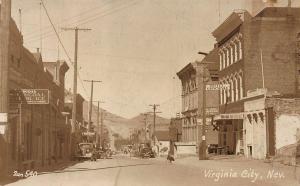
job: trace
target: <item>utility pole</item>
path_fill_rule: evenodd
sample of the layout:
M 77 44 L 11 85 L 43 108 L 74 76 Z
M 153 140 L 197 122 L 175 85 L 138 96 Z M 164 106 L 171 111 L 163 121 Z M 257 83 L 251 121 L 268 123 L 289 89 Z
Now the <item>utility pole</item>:
M 91 127 L 91 122 L 92 114 L 92 110 L 93 94 L 93 86 L 94 82 L 97 83 L 101 82 L 102 81 L 90 80 L 83 80 L 86 82 L 91 82 L 91 92 L 89 106 L 89 111 L 88 126 L 88 130 L 90 133 Z
M 100 103 L 104 103 L 105 102 L 97 101 L 97 125 L 96 140 L 96 144 L 99 144 L 99 130 L 100 116 Z
M 155 142 L 155 137 L 156 123 L 156 114 L 158 113 L 162 113 L 155 110 L 157 110 L 157 107 L 161 106 L 158 104 L 154 104 L 152 105 L 148 105 L 152 107 L 153 107 L 153 130 L 152 137 L 154 140 L 154 144 Z
M 100 139 L 100 144 L 103 149 L 103 139 L 104 141 L 103 132 L 103 127 L 104 119 L 105 113 L 104 115 L 105 110 L 102 110 L 101 115 L 101 124 Z
M 75 49 L 74 58 L 74 62 L 73 67 L 74 65 L 73 85 L 73 98 L 72 115 L 72 133 L 76 132 L 75 131 L 76 119 L 77 112 L 76 110 L 77 102 L 76 97 L 77 99 L 77 67 L 78 49 L 78 31 L 89 31 L 92 29 L 84 28 L 80 28 L 76 27 L 74 28 L 62 28 L 62 30 L 69 31 L 75 31 Z
M 147 140 L 147 117 L 149 113 L 143 113 L 144 117 L 145 129 L 145 143 Z
M 11 15 L 11 0 L 2 0 L 0 14 L 1 18 L 0 33 L 0 40 L 1 44 L 0 51 L 0 104 L 0 138 L 4 139 L 0 141 L 0 175 L 4 170 L 4 173 L 9 173 L 8 167 L 10 162 L 9 149 L 8 116 L 8 108 L 9 104 L 8 102 L 9 92 L 8 87 L 9 55 L 9 38 L 10 33 L 9 30 Z
M 206 158 L 207 145 L 206 142 L 206 77 L 206 65 L 208 63 L 203 61 L 203 59 L 199 67 L 198 74 L 199 72 L 198 86 L 200 89 L 200 82 L 202 82 L 202 108 L 201 108 L 199 103 L 198 105 L 198 111 L 200 114 L 202 109 L 202 127 L 201 145 L 199 141 L 198 145 L 198 148 L 199 160 L 205 160 Z M 207 53 L 203 52 L 199 52 L 197 53 L 205 56 L 209 55 Z M 199 99 L 201 96 L 201 91 L 199 91 Z M 199 102 L 200 104 L 200 98 L 198 104 Z M 199 131 L 198 128 L 197 131 Z M 200 142 L 200 139 L 198 139 L 199 140 Z M 199 136 L 197 137 L 199 138 Z M 197 125 L 198 127 L 198 124 Z M 203 148 L 200 148 L 201 147 Z

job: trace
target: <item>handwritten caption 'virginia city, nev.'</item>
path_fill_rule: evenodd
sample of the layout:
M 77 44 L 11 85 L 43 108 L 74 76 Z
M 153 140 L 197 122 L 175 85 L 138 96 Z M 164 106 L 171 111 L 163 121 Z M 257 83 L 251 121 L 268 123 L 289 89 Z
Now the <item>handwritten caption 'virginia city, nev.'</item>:
M 239 171 L 235 171 L 231 169 L 229 171 L 227 170 L 214 170 L 210 169 L 208 170 L 204 170 L 204 174 L 205 178 L 209 178 L 215 180 L 213 181 L 217 182 L 223 179 L 230 178 L 241 178 L 250 179 L 250 181 L 254 183 L 255 182 L 258 180 L 269 179 L 283 179 L 285 178 L 284 173 L 279 171 L 273 170 L 269 170 L 264 174 L 262 174 L 255 170 L 256 169 L 248 168 L 250 169 L 246 169 Z

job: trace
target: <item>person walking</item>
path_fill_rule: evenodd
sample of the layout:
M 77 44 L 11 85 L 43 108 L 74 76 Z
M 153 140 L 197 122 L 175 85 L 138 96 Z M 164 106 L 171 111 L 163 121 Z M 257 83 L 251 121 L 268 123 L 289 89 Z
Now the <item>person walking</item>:
M 175 146 L 175 145 L 173 141 L 170 141 L 170 150 L 168 151 L 167 160 L 171 163 L 176 160 L 175 159 L 174 155 L 175 153 L 174 154 L 175 148 L 174 150 Z

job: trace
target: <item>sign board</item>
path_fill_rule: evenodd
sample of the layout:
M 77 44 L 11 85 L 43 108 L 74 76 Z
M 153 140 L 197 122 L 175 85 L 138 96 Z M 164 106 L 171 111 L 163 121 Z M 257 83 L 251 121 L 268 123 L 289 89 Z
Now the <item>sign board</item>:
M 0 113 L 0 122 L 7 122 L 7 113 Z
M 83 132 L 82 134 L 86 136 L 91 136 L 95 135 L 95 132 Z
M 10 103 L 15 103 L 32 104 L 49 104 L 49 90 L 47 89 L 19 89 L 17 90 L 11 90 L 10 93 Z
M 218 115 L 213 119 L 218 120 L 224 120 L 239 119 L 244 119 L 245 116 L 244 113 L 233 113 L 229 114 L 222 114 Z
M 219 108 L 217 107 L 210 107 L 206 108 L 206 114 L 209 115 L 215 115 L 219 113 Z
M 224 89 L 229 89 L 230 88 L 230 84 L 222 84 L 224 85 L 218 84 L 207 84 L 206 86 L 206 90 L 211 91 L 219 90 Z
M 209 125 L 211 123 L 211 119 L 212 118 L 208 117 L 206 119 L 206 125 Z M 202 125 L 203 119 L 201 118 L 197 118 L 197 123 L 200 125 Z

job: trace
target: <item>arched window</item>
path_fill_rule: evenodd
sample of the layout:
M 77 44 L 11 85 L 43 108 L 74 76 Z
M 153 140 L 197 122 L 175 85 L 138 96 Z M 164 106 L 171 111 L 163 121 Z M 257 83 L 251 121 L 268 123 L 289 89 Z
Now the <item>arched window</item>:
M 238 47 L 236 42 L 234 42 L 234 51 L 235 49 L 234 56 L 234 61 L 237 62 L 238 60 L 238 53 L 237 49 Z
M 231 46 L 231 59 L 232 65 L 235 61 L 235 52 L 234 43 L 233 43 L 229 46 Z
M 222 67 L 223 70 L 226 66 L 226 55 L 223 49 L 222 51 L 222 57 L 223 55 L 222 60 L 222 65 L 223 69 Z
M 244 98 L 243 97 L 243 81 L 242 74 L 240 74 L 239 77 L 239 86 L 240 92 L 239 90 L 240 94 L 240 99 Z
M 239 59 L 242 59 L 243 53 L 242 49 L 242 45 L 241 40 L 238 41 L 239 47 Z
M 226 48 L 226 62 L 225 67 L 229 66 L 230 64 L 230 60 L 229 55 L 230 57 L 229 52 L 229 48 Z
M 223 58 L 222 60 L 223 56 L 221 51 L 219 54 L 219 69 L 222 70 L 222 64 L 223 66 L 222 62 L 223 64 Z
M 231 102 L 234 102 L 234 90 L 233 79 L 230 79 L 230 96 L 231 100 L 230 98 Z
M 225 102 L 223 101 L 223 89 L 222 88 L 220 89 L 220 104 L 223 104 Z M 220 85 L 223 85 L 223 82 L 220 83 Z M 222 87 L 222 86 L 221 86 Z
M 235 75 L 234 79 L 235 87 L 235 101 L 239 100 L 239 87 L 237 78 Z

